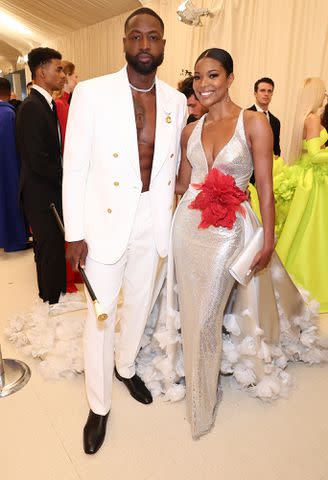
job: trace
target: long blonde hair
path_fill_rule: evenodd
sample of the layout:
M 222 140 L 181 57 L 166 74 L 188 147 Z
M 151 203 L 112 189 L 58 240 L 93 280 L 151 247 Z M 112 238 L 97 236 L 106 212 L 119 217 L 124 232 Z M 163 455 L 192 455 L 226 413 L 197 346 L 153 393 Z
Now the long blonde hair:
M 287 161 L 288 164 L 294 164 L 299 158 L 301 154 L 302 148 L 304 124 L 306 117 L 311 113 L 316 113 L 318 109 L 322 106 L 325 95 L 325 85 L 322 79 L 318 77 L 310 77 L 306 79 L 299 93 L 293 126 L 291 144 L 289 154 Z
M 64 71 L 65 75 L 73 75 L 75 71 L 75 66 L 72 62 L 65 60 L 64 59 L 61 63 L 63 68 L 63 73 Z M 60 89 L 62 90 L 56 91 L 54 92 L 53 96 L 54 100 L 56 100 L 62 97 L 64 93 L 64 88 Z

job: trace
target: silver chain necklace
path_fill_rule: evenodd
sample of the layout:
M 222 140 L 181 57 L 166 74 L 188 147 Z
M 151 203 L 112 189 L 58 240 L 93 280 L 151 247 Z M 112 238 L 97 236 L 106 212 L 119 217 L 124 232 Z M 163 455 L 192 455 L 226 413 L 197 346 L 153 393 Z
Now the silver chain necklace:
M 129 86 L 134 90 L 138 92 L 144 93 L 148 93 L 149 92 L 154 88 L 156 81 L 155 79 L 154 81 L 150 87 L 151 88 L 146 89 L 142 89 L 134 86 L 134 85 L 129 82 Z

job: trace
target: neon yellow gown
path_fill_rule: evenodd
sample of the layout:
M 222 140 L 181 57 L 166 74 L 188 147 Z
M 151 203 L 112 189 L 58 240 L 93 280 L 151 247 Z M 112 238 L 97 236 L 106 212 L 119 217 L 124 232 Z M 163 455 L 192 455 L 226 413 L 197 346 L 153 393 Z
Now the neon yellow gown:
M 299 176 L 301 169 L 299 165 L 289 166 L 285 164 L 282 157 L 279 157 L 273 160 L 273 187 L 275 202 L 275 230 L 276 238 L 279 238 L 280 235 L 287 217 L 290 206 L 298 181 Z M 250 192 L 252 209 L 253 209 L 261 221 L 261 217 L 258 196 L 256 188 L 250 183 L 248 187 Z
M 319 137 L 303 141 L 303 152 L 299 161 L 296 165 L 291 167 L 283 166 L 281 172 L 274 176 L 276 210 L 277 214 L 276 231 L 279 237 L 276 247 L 277 252 L 285 267 L 295 282 L 310 292 L 311 296 L 320 302 L 320 312 L 328 312 L 328 148 L 322 148 L 328 138 L 327 129 L 322 129 Z

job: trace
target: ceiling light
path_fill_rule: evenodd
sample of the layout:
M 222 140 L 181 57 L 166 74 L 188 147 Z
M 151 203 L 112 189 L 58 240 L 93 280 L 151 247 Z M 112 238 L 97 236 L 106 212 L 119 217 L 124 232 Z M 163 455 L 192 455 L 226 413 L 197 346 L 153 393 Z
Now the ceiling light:
M 32 32 L 21 23 L 2 11 L 0 11 L 0 25 L 1 25 L 7 28 L 7 29 L 15 31 L 24 35 L 32 35 Z
M 185 0 L 178 8 L 177 13 L 179 20 L 188 25 L 197 26 L 202 26 L 201 17 L 204 16 L 209 16 L 212 14 L 208 8 L 198 8 L 194 6 L 191 0 Z

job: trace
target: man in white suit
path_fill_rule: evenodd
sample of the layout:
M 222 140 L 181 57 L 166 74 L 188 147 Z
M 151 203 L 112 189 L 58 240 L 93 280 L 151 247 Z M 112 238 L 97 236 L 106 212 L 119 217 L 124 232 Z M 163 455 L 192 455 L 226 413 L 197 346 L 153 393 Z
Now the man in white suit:
M 163 62 L 165 41 L 163 20 L 149 8 L 141 8 L 131 14 L 125 22 L 124 48 L 127 66 L 117 73 L 79 83 L 75 90 L 70 108 L 65 146 L 63 192 L 63 206 L 68 255 L 75 270 L 79 262 L 83 265 L 98 298 L 110 318 L 103 324 L 98 323 L 90 300 L 85 329 L 84 344 L 86 388 L 90 411 L 84 430 L 84 451 L 89 454 L 95 453 L 103 443 L 110 406 L 114 365 L 117 378 L 124 383 L 137 401 L 147 404 L 152 402 L 152 395 L 135 372 L 135 360 L 139 350 L 142 335 L 150 312 L 155 281 L 163 257 L 167 256 L 174 195 L 175 177 L 179 154 L 180 136 L 186 117 L 185 96 L 155 77 L 156 69 Z M 114 330 L 118 296 L 122 288 L 123 302 L 120 319 L 120 332 L 114 346 Z

